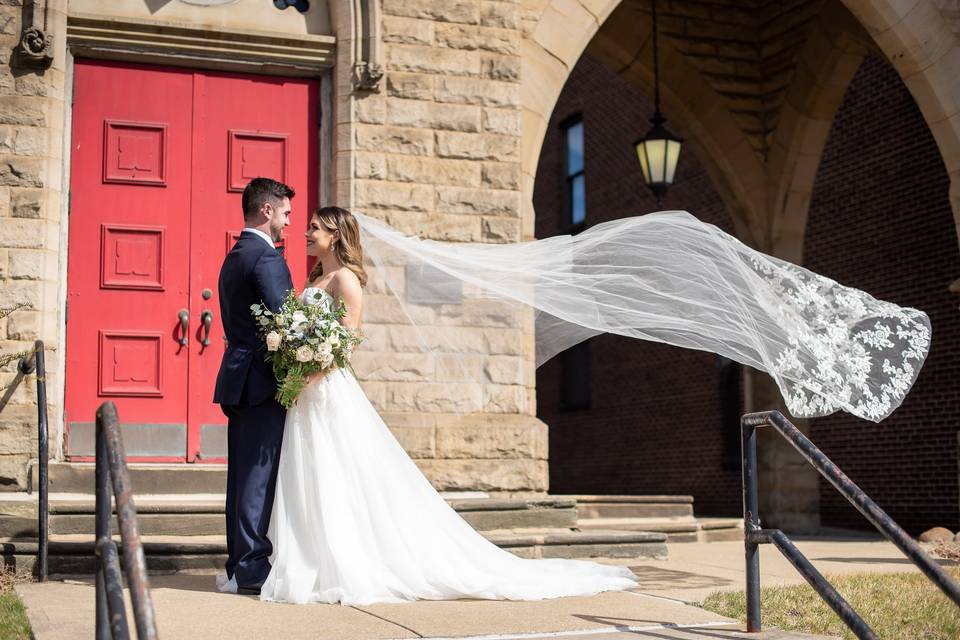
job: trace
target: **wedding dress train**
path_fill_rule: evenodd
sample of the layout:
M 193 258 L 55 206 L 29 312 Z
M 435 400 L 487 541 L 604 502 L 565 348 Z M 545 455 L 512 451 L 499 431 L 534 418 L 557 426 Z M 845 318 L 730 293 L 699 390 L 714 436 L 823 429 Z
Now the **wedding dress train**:
M 354 605 L 422 599 L 455 599 L 459 598 L 532 600 L 633 588 L 637 583 L 634 574 L 625 567 L 562 559 L 522 559 L 498 547 L 479 534 L 439 495 L 403 449 L 369 401 L 356 379 L 348 371 L 338 370 L 307 386 L 287 415 L 273 509 L 268 536 L 273 544 L 272 569 L 261 590 L 261 600 L 301 603 L 318 602 Z

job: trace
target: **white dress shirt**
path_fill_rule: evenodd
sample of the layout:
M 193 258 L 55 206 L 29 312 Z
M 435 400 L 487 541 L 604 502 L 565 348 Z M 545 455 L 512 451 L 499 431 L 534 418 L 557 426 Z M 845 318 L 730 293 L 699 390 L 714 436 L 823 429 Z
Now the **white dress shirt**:
M 269 244 L 271 248 L 275 248 L 275 245 L 272 239 L 267 234 L 263 232 L 258 229 L 252 228 L 244 228 L 241 233 L 252 233 L 260 237 Z

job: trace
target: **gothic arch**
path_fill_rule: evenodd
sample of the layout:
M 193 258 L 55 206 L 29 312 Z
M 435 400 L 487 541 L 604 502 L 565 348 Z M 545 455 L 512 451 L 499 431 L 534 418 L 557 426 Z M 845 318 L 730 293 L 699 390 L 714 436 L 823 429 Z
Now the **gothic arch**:
M 731 147 L 734 137 L 719 115 L 705 121 L 709 108 L 698 114 L 688 107 L 691 97 L 673 79 L 662 87 L 672 121 L 702 145 L 699 155 L 729 205 L 740 232 L 749 229 L 748 237 L 761 247 L 795 257 L 803 242 L 796 229 L 805 219 L 805 208 L 819 156 L 826 138 L 826 116 L 835 110 L 860 50 L 858 38 L 845 41 L 835 32 L 812 83 L 805 93 L 791 86 L 791 92 L 810 108 L 805 110 L 793 105 L 792 121 L 774 136 L 778 148 L 770 151 L 782 178 L 770 189 L 769 172 L 756 170 L 741 144 Z M 951 177 L 951 202 L 960 239 L 960 85 L 953 80 L 960 71 L 960 43 L 934 0 L 898 3 L 893 0 L 841 0 L 898 72 L 911 92 L 932 131 Z M 625 0 L 540 0 L 529 8 L 522 46 L 522 155 L 524 236 L 532 236 L 534 216 L 532 194 L 539 153 L 552 109 L 573 65 L 609 17 Z M 642 85 L 650 86 L 641 64 L 633 70 Z M 763 172 L 762 196 L 756 189 Z M 714 156 L 714 150 L 726 151 L 726 157 Z M 781 207 L 784 215 L 768 216 Z

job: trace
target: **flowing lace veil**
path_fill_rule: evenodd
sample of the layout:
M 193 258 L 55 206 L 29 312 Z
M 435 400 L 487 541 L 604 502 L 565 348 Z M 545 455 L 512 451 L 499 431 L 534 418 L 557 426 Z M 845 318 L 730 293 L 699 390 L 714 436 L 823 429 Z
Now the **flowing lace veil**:
M 373 361 L 377 354 L 406 354 L 406 365 L 389 365 L 394 379 L 436 381 L 435 410 L 481 411 L 490 395 L 473 384 L 464 398 L 457 396 L 456 382 L 480 379 L 498 393 L 527 375 L 496 365 L 496 356 L 532 359 L 534 346 L 522 342 L 535 331 L 535 365 L 589 337 L 606 332 L 716 353 L 768 373 L 777 383 L 790 413 L 797 417 L 825 416 L 840 409 L 877 423 L 897 408 L 913 384 L 929 350 L 931 328 L 925 313 L 879 300 L 803 268 L 753 250 L 721 230 L 682 211 L 668 211 L 599 224 L 575 236 L 559 236 L 515 244 L 448 243 L 411 237 L 370 216 L 356 213 L 371 279 L 364 315 Z

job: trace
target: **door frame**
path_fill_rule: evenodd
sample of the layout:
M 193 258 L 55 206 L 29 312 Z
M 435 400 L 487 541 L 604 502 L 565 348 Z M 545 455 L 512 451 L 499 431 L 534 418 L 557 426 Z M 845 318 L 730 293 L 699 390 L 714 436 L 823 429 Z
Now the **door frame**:
M 336 39 L 331 36 L 278 34 L 267 38 L 286 47 L 297 46 L 305 57 L 295 65 L 270 58 L 269 54 L 249 51 L 250 34 L 228 30 L 218 30 L 218 43 L 232 43 L 236 48 L 228 58 L 201 57 L 193 47 L 178 45 L 170 48 L 159 37 L 170 31 L 191 31 L 197 47 L 209 41 L 205 30 L 176 27 L 159 22 L 135 21 L 68 16 L 64 87 L 64 109 L 61 183 L 66 196 L 61 198 L 59 216 L 61 246 L 65 247 L 60 256 L 56 297 L 57 324 L 57 344 L 61 354 L 57 359 L 56 379 L 60 381 L 53 394 L 61 410 L 51 435 L 53 458 L 58 461 L 66 461 L 66 367 L 68 310 L 67 305 L 69 251 L 69 232 L 72 131 L 75 73 L 74 57 L 201 70 L 256 73 L 267 63 L 272 73 L 258 73 L 270 77 L 292 77 L 318 80 L 319 85 L 318 108 L 318 164 L 317 171 L 318 202 L 332 202 L 335 180 L 333 128 L 334 106 L 334 71 Z M 118 35 L 132 30 L 140 32 L 142 39 L 134 44 Z M 90 27 L 97 27 L 99 37 L 92 47 L 88 39 Z M 155 462 L 189 463 L 182 459 L 156 460 Z M 94 459 L 73 456 L 70 461 L 82 462 Z M 151 41 L 164 47 L 151 46 Z

